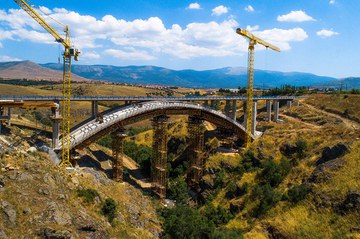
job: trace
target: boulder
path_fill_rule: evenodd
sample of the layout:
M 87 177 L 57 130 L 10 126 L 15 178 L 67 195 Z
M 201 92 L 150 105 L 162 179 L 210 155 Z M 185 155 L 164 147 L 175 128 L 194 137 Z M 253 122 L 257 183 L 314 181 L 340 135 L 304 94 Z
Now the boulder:
M 73 239 L 73 238 L 72 234 L 68 231 L 62 230 L 63 231 L 57 230 L 56 230 L 50 227 L 45 227 L 47 228 L 41 228 L 39 234 L 40 237 L 44 239 Z
M 8 224 L 13 225 L 16 223 L 17 214 L 15 209 L 13 208 L 15 207 L 8 202 L 6 201 L 0 201 L 0 207 L 4 213 L 7 217 L 8 221 Z
M 322 152 L 322 157 L 318 160 L 316 161 L 316 165 L 320 165 L 324 163 L 335 159 L 343 156 L 350 151 L 349 147 L 342 143 L 338 143 L 338 144 L 332 147 L 325 147 Z
M 314 183 L 325 182 L 329 180 L 332 176 L 332 172 L 337 170 L 344 166 L 344 162 L 342 159 L 338 158 L 330 161 L 328 161 L 322 164 L 318 165 L 312 173 L 308 181 L 310 183 Z
M 339 211 L 341 214 L 345 214 L 349 212 L 360 211 L 360 192 L 350 192 L 346 197 L 344 201 L 339 205 Z

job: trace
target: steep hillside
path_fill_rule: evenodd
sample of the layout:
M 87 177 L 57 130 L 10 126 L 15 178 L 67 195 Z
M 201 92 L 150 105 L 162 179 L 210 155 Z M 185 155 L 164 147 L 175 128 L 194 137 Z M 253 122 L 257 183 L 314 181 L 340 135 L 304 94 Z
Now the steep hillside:
M 0 135 L 0 238 L 142 238 L 158 238 L 160 231 L 160 225 L 157 219 L 153 204 L 149 198 L 145 196 L 128 183 L 119 184 L 112 181 L 101 171 L 88 167 L 76 168 L 70 171 L 56 165 L 50 160 L 47 154 L 31 150 L 26 153 L 30 145 L 24 141 L 16 146 L 10 146 L 14 139 L 27 138 L 25 131 L 17 131 L 17 133 L 5 137 Z M 88 156 L 88 161 L 91 161 L 91 156 Z M 95 152 L 97 148 L 91 148 Z
M 60 69 L 56 70 L 48 69 L 50 68 L 43 67 L 30 61 L 18 61 L 16 62 L 0 62 L 0 78 L 9 79 L 17 79 L 38 80 L 59 81 L 63 81 L 62 64 Z M 73 73 L 72 78 L 73 81 L 84 82 L 89 81 L 89 80 Z

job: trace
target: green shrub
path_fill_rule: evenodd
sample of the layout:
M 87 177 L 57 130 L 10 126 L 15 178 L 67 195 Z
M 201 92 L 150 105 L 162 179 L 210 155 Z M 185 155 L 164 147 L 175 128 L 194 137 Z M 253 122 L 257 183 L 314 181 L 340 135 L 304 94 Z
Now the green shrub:
M 164 232 L 164 238 L 168 239 L 177 238 L 181 238 L 185 239 L 187 238 L 206 239 L 210 239 L 215 232 L 215 228 L 214 224 L 209 222 L 207 218 L 201 215 L 197 210 L 183 206 L 178 206 L 171 209 L 166 209 L 162 211 L 162 215 L 164 218 L 164 226 L 163 224 Z
M 186 204 L 188 200 L 187 189 L 187 185 L 183 179 L 179 177 L 178 178 L 172 179 L 170 179 L 168 184 L 167 193 L 169 198 L 175 200 L 179 204 Z
M 298 139 L 295 143 L 296 147 L 296 151 L 298 155 L 299 158 L 304 158 L 306 155 L 306 151 L 308 147 L 307 142 L 301 139 Z
M 203 215 L 208 218 L 209 221 L 215 224 L 215 226 L 218 226 L 226 224 L 233 218 L 233 215 L 229 212 L 231 211 L 227 210 L 223 207 L 222 206 L 214 207 L 212 203 L 209 203 L 205 208 L 203 212 Z
M 252 171 L 261 166 L 261 162 L 255 157 L 254 153 L 250 150 L 246 151 L 243 157 L 242 163 L 243 167 L 247 172 Z
M 116 216 L 117 205 L 113 198 L 107 198 L 103 204 L 102 204 L 101 208 L 101 212 L 103 215 L 107 217 L 109 222 L 112 223 L 113 220 Z
M 259 186 L 259 185 L 255 186 L 252 193 L 252 197 L 257 198 L 261 201 L 260 202 L 258 206 L 253 210 L 252 214 L 254 217 L 258 217 L 264 214 L 274 206 L 281 199 L 281 195 L 273 189 L 269 183 L 267 183 L 267 184 Z
M 77 195 L 80 197 L 82 197 L 85 203 L 90 203 L 94 202 L 94 199 L 99 196 L 98 192 L 96 190 L 92 189 L 78 189 L 77 191 Z
M 272 159 L 269 159 L 265 161 L 263 165 L 263 169 L 259 175 L 258 173 L 258 177 L 260 177 L 265 183 L 269 183 L 272 187 L 274 187 L 278 186 L 289 172 L 291 168 L 291 163 L 285 159 L 281 159 L 280 163 L 279 164 L 275 163 Z
M 295 186 L 288 190 L 287 195 L 288 200 L 293 203 L 296 203 L 301 201 L 305 199 L 308 193 L 311 192 L 311 188 L 309 186 L 301 185 L 295 185 Z

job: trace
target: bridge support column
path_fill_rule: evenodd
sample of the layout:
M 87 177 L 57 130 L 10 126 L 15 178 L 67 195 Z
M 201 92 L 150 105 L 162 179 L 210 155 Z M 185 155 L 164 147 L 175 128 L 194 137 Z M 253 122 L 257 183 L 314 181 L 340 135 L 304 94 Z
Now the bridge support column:
M 279 117 L 279 102 L 280 101 L 276 100 L 274 102 L 274 116 L 273 120 L 276 122 L 278 121 Z
M 243 108 L 244 118 L 243 125 L 246 130 L 247 124 L 247 102 L 245 101 L 243 101 Z
M 271 108 L 272 104 L 271 100 L 267 100 L 266 102 L 267 114 L 267 121 L 270 122 L 271 122 Z
M 2 121 L 3 121 L 2 117 L 3 111 L 3 107 L 0 107 L 0 134 L 2 134 Z
M 209 101 L 207 100 L 205 100 L 203 105 L 206 107 L 210 106 L 209 105 Z
M 55 108 L 51 108 L 52 116 L 51 115 L 52 125 L 52 148 L 58 148 L 59 144 L 59 138 L 60 124 L 62 120 L 61 114 L 60 112 L 60 108 L 58 102 L 55 103 L 58 104 L 58 106 Z
M 215 108 L 215 100 L 211 100 L 210 102 L 210 106 L 211 108 Z
M 188 131 L 189 139 L 188 154 L 189 170 L 187 176 L 188 187 L 196 191 L 199 187 L 199 183 L 203 175 L 204 163 L 204 131 L 205 131 L 203 123 L 203 119 L 196 116 L 189 116 L 188 121 Z
M 11 126 L 11 109 L 9 106 L 8 111 L 8 126 Z
M 167 123 L 169 117 L 163 115 L 159 116 L 153 118 L 153 123 L 152 121 L 153 129 L 153 155 L 151 167 L 151 175 L 154 193 L 158 195 L 161 199 L 165 199 L 166 195 L 166 178 L 167 156 Z
M 299 106 L 299 101 L 297 100 L 294 101 L 294 106 Z
M 288 102 L 287 100 L 287 109 L 291 109 L 292 103 L 293 102 L 289 100 Z
M 230 117 L 231 101 L 230 100 L 226 100 L 225 109 L 225 115 L 229 117 Z
M 236 114 L 237 108 L 237 104 L 236 100 L 233 100 L 232 105 L 232 114 L 231 118 L 236 121 Z
M 95 118 L 98 114 L 98 101 L 92 101 L 92 112 L 91 110 L 92 114 L 92 117 Z
M 123 182 L 123 165 L 124 151 L 123 153 L 124 145 L 124 140 L 126 136 L 125 131 L 122 127 L 111 134 L 112 138 L 112 147 L 113 165 L 112 169 L 113 173 L 113 179 L 117 182 Z
M 252 124 L 251 133 L 254 135 L 255 134 L 257 122 L 256 120 L 257 114 L 257 102 L 255 99 L 253 102 L 252 118 L 252 122 L 251 126 Z

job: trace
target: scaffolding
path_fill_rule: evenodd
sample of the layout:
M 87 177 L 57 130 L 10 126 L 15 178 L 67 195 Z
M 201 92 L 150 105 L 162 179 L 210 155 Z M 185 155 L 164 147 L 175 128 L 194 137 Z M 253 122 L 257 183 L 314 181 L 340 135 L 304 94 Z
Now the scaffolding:
M 201 179 L 203 174 L 203 170 L 205 166 L 204 153 L 204 134 L 205 128 L 203 124 L 203 119 L 196 116 L 189 116 L 188 121 L 188 128 L 189 142 L 188 151 L 189 169 L 187 177 L 188 185 L 192 190 L 197 190 L 199 187 L 199 183 Z
M 157 116 L 153 118 L 152 122 L 153 130 L 153 152 L 151 168 L 151 176 L 153 187 L 153 192 L 158 195 L 160 199 L 165 199 L 166 195 L 166 178 L 167 156 L 167 125 L 169 117 L 164 115 L 160 115 L 162 116 Z
M 112 167 L 113 173 L 113 179 L 117 182 L 123 182 L 123 165 L 124 151 L 123 153 L 124 147 L 124 140 L 126 136 L 125 131 L 122 127 L 111 134 L 112 138 L 112 147 L 113 165 L 113 169 Z

